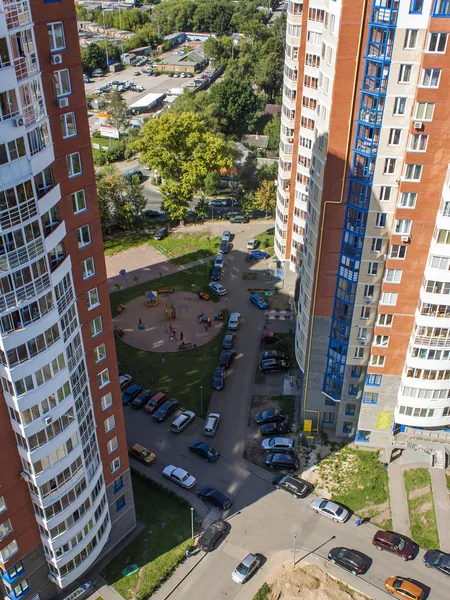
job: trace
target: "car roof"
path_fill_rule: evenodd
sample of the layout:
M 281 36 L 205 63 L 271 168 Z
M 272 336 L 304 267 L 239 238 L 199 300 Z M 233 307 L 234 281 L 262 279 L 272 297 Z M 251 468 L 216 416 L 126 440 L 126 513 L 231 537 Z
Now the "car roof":
M 231 312 L 230 319 L 235 319 L 240 318 L 240 313 L 236 312 L 233 312 L 232 314 Z
M 249 553 L 241 562 L 244 566 L 249 567 L 255 562 L 256 558 L 256 555 Z
M 175 474 L 180 477 L 183 477 L 187 475 L 190 475 L 187 471 L 182 468 L 178 467 L 174 467 L 174 469 L 171 474 Z
M 133 444 L 131 448 L 136 451 L 139 452 L 143 451 L 148 449 L 146 448 L 140 444 Z

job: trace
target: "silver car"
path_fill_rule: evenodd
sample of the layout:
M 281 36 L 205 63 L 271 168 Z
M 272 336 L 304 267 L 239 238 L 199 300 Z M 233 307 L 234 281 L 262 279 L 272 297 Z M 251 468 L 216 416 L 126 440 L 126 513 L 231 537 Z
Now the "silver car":
M 217 431 L 220 419 L 220 413 L 211 413 L 207 416 L 203 430 L 203 434 L 207 436 L 214 436 Z
M 176 484 L 183 488 L 188 489 L 192 488 L 196 483 L 196 478 L 191 475 L 183 469 L 173 465 L 169 465 L 162 470 L 162 475 Z
M 193 411 L 186 410 L 173 421 L 170 427 L 170 431 L 177 433 L 181 432 L 194 420 L 196 415 Z
M 311 506 L 316 513 L 319 513 L 327 517 L 332 519 L 336 522 L 344 523 L 349 519 L 350 515 L 347 509 L 336 503 L 332 501 L 322 498 L 317 498 L 312 501 Z
M 295 443 L 292 438 L 284 437 L 275 437 L 271 438 L 262 440 L 261 446 L 262 450 L 266 452 L 283 453 L 291 453 L 295 452 Z
M 243 560 L 235 569 L 232 574 L 232 578 L 234 582 L 241 584 L 245 583 L 256 571 L 259 567 L 261 563 L 261 559 L 254 554 L 248 554 Z
M 233 330 L 237 330 L 239 326 L 240 318 L 240 313 L 235 312 L 230 315 L 230 317 L 228 323 L 228 329 Z

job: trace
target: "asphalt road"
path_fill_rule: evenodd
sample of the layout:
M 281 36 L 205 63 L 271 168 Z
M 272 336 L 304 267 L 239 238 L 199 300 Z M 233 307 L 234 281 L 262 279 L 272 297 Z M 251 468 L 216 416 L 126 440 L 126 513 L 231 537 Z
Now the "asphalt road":
M 221 282 L 228 290 L 228 309 L 242 313 L 242 318 L 235 346 L 237 357 L 227 375 L 225 389 L 212 395 L 210 411 L 222 414 L 217 436 L 205 439 L 200 433 L 204 422 L 197 418 L 181 435 L 169 432 L 170 419 L 164 424 L 155 424 L 150 416 L 128 407 L 124 409 L 129 444 L 140 442 L 158 455 L 155 464 L 146 471 L 150 474 L 160 473 L 166 465 L 173 464 L 184 468 L 197 478 L 197 486 L 183 495 L 198 505 L 197 490 L 204 485 L 213 486 L 233 498 L 233 506 L 224 516 L 232 528 L 214 551 L 205 556 L 174 590 L 177 573 L 154 596 L 155 600 L 185 600 L 195 598 L 218 600 L 250 599 L 279 561 L 285 560 L 293 546 L 294 534 L 297 535 L 297 561 L 303 558 L 324 568 L 327 552 L 333 547 L 341 545 L 359 550 L 374 560 L 366 575 L 358 578 L 335 566 L 329 566 L 329 572 L 372 598 L 384 599 L 388 596 L 383 589 L 383 582 L 391 575 L 410 577 L 430 587 L 429 600 L 449 600 L 448 578 L 436 571 L 425 568 L 422 559 L 423 553 L 409 564 L 390 554 L 376 551 L 371 541 L 376 529 L 369 524 L 357 528 L 353 518 L 348 524 L 338 524 L 313 512 L 309 505 L 310 499 L 296 500 L 284 491 L 274 489 L 271 483 L 271 473 L 247 463 L 242 456 L 259 345 L 258 341 L 264 324 L 263 312 L 248 303 L 249 281 L 242 281 L 242 273 L 249 270 L 249 265 L 245 263 L 246 243 L 249 236 L 247 226 L 230 226 L 234 231 L 233 249 L 225 258 L 224 275 Z M 231 580 L 231 571 L 248 552 L 261 553 L 268 561 L 247 585 L 240 586 Z M 220 451 L 220 458 L 214 463 L 207 463 L 189 451 L 189 442 L 202 438 Z M 215 520 L 220 514 L 214 509 L 206 517 L 205 524 Z M 167 481 L 167 486 L 176 491 L 177 487 Z M 268 268 L 260 264 L 251 268 Z

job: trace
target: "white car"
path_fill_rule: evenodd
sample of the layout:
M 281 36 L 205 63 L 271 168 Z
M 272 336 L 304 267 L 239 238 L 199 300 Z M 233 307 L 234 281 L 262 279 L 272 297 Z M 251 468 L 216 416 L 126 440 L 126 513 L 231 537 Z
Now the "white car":
M 207 436 L 214 436 L 217 431 L 220 420 L 220 413 L 210 413 L 205 420 L 205 424 L 203 430 L 203 434 Z
M 348 510 L 336 503 L 332 501 L 320 497 L 314 499 L 311 504 L 314 511 L 334 520 L 336 522 L 346 522 L 350 516 Z
M 189 410 L 186 410 L 173 421 L 169 429 L 175 433 L 180 433 L 194 420 L 196 416 L 194 412 Z
M 232 578 L 235 583 L 244 584 L 253 574 L 259 567 L 261 563 L 261 559 L 254 554 L 248 554 L 242 561 L 235 569 L 232 574 Z
M 225 230 L 222 235 L 221 241 L 225 241 L 230 242 L 231 238 L 231 232 L 227 230 Z
M 132 380 L 132 376 L 128 374 L 123 374 L 119 376 L 120 389 L 123 390 L 124 390 Z
M 250 250 L 256 249 L 259 244 L 259 240 L 255 239 L 250 239 L 247 243 L 247 249 Z
M 208 286 L 211 290 L 214 293 L 219 296 L 221 296 L 226 295 L 227 291 L 220 283 L 215 282 L 211 282 Z
M 196 483 L 196 478 L 191 475 L 183 469 L 173 465 L 169 465 L 162 470 L 162 475 L 176 484 L 183 488 L 188 489 L 192 488 Z
M 262 450 L 267 452 L 284 453 L 290 453 L 295 452 L 295 444 L 293 438 L 283 437 L 275 437 L 271 438 L 262 440 L 261 446 Z
M 224 259 L 223 255 L 219 254 L 220 255 L 217 255 L 214 262 L 214 266 L 218 266 L 221 268 L 223 268 L 224 263 Z
M 239 326 L 240 320 L 240 313 L 235 312 L 231 314 L 228 323 L 228 329 L 233 330 L 237 330 Z

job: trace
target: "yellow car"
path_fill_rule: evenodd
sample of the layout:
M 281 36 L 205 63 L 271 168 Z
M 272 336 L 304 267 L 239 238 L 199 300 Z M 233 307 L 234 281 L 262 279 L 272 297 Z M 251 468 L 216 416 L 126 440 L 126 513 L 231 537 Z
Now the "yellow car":
M 147 465 L 151 465 L 155 461 L 156 457 L 154 453 L 150 452 L 147 448 L 139 444 L 135 444 L 129 448 L 129 454 L 141 462 Z
M 425 594 L 423 588 L 408 580 L 398 576 L 388 578 L 385 583 L 385 589 L 394 596 L 402 600 L 423 600 Z

